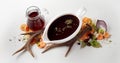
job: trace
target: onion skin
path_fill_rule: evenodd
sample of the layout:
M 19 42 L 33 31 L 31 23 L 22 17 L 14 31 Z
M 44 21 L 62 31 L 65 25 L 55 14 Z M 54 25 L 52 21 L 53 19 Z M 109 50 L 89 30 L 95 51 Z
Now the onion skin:
M 104 27 L 105 31 L 107 31 L 107 25 L 105 21 L 103 20 L 97 20 L 96 26 L 97 28 L 98 29 L 102 27 Z

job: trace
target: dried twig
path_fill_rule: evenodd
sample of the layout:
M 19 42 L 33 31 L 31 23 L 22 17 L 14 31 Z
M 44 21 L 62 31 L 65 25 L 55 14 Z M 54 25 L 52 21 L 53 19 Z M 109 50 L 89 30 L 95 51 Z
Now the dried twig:
M 40 31 L 39 29 L 38 31 L 34 31 L 26 33 L 22 33 L 21 35 L 32 35 Z
M 14 53 L 12 54 L 14 55 L 18 53 L 19 52 L 24 51 L 22 50 L 27 51 L 34 57 L 34 55 L 31 49 L 32 44 L 31 43 L 34 38 L 43 33 L 44 29 L 40 30 L 35 32 L 25 33 L 21 35 L 28 35 L 26 34 L 32 35 L 30 37 L 24 46 L 18 50 Z
M 76 42 L 78 38 L 82 37 L 84 34 L 92 29 L 91 26 L 87 25 L 87 27 L 76 35 L 74 38 L 66 42 L 62 43 L 48 43 L 46 47 L 46 49 L 41 53 L 44 53 L 51 49 L 58 47 L 65 46 L 69 47 L 67 52 L 66 52 L 65 56 L 67 56 L 75 42 Z M 12 54 L 14 55 L 18 53 L 19 52 L 24 51 L 28 51 L 34 58 L 34 55 L 31 49 L 32 43 L 31 45 L 32 40 L 38 36 L 39 35 L 43 33 L 44 29 L 38 31 L 27 33 L 20 34 L 23 35 L 31 35 L 27 42 L 26 43 L 22 48 L 18 50 L 14 53 Z

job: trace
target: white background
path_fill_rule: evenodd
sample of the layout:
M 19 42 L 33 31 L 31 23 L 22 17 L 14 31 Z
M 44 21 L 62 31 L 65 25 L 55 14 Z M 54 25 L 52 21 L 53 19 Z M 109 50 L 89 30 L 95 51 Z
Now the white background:
M 120 32 L 120 28 L 119 30 L 120 24 L 120 4 L 119 0 L 0 0 L 0 63 L 120 63 L 120 36 L 119 38 Z M 112 35 L 111 39 L 113 43 L 109 44 L 104 44 L 103 42 L 103 47 L 99 49 L 94 48 L 90 47 L 87 47 L 83 49 L 80 49 L 78 45 L 75 44 L 68 56 L 69 57 L 64 57 L 64 55 L 66 52 L 67 48 L 63 47 L 62 48 L 54 49 L 50 51 L 43 54 L 41 54 L 42 50 L 33 45 L 33 49 L 32 49 L 35 55 L 35 58 L 32 58 L 30 54 L 27 52 L 21 55 L 22 54 L 18 54 L 14 56 L 11 54 L 24 45 L 22 42 L 17 42 L 17 40 L 11 41 L 10 43 L 9 39 L 19 35 L 20 34 L 20 30 L 19 28 L 20 24 L 25 23 L 26 23 L 25 10 L 30 6 L 37 6 L 40 8 L 44 8 L 48 9 L 49 13 L 49 14 L 47 17 L 48 20 L 47 21 L 56 15 L 62 12 L 75 12 L 82 6 L 86 7 L 87 11 L 86 15 L 85 16 L 92 18 L 105 20 L 109 26 L 109 31 Z

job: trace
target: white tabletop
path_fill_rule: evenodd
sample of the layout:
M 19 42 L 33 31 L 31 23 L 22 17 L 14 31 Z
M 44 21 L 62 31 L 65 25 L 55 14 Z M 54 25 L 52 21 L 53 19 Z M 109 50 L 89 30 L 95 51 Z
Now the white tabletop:
M 119 39 L 120 31 L 120 5 L 119 0 L 1 0 L 0 5 L 0 63 L 120 63 L 120 43 Z M 20 24 L 25 23 L 26 21 L 25 13 L 26 9 L 30 6 L 37 6 L 41 9 L 45 8 L 49 11 L 49 15 L 47 17 L 47 21 L 56 15 L 62 12 L 74 12 L 74 13 L 82 6 L 84 6 L 87 10 L 87 14 L 86 12 L 85 16 L 95 19 L 100 19 L 104 20 L 108 23 L 109 27 L 109 31 L 112 35 L 111 39 L 113 43 L 109 44 L 103 44 L 103 47 L 98 49 L 90 47 L 87 47 L 83 49 L 80 49 L 78 45 L 75 44 L 68 56 L 69 57 L 64 57 L 64 55 L 66 52 L 67 48 L 65 47 L 54 49 L 50 51 L 43 54 L 40 53 L 44 50 L 37 48 L 37 46 L 33 46 L 33 49 L 32 49 L 36 57 L 34 58 L 27 52 L 26 52 L 23 54 L 18 54 L 14 56 L 12 56 L 13 51 L 14 52 L 22 46 L 23 46 L 23 43 L 21 42 L 17 42 L 17 40 L 13 41 L 10 42 L 9 40 L 10 38 L 14 38 L 14 36 L 19 36 L 20 29 L 19 28 Z

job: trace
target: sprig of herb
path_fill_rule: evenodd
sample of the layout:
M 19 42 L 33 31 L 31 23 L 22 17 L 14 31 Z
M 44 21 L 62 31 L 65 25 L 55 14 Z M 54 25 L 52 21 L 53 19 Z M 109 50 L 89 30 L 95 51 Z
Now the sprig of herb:
M 78 41 L 81 43 L 81 48 L 83 48 L 87 46 L 86 43 L 79 39 Z
M 91 46 L 95 47 L 93 48 L 98 48 L 102 47 L 100 43 L 96 40 L 91 40 L 90 45 L 91 43 Z

